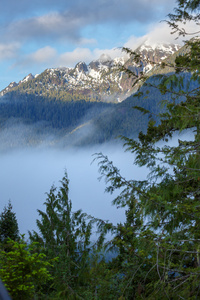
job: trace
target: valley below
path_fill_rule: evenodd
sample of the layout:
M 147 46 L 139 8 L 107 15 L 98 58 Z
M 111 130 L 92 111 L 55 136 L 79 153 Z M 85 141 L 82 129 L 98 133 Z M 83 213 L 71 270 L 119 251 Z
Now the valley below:
M 1 167 L 0 174 L 1 187 L 0 196 L 1 200 L 0 207 L 1 211 L 10 199 L 19 224 L 20 232 L 27 234 L 28 230 L 36 230 L 36 220 L 38 217 L 37 209 L 44 210 L 44 204 L 46 197 L 46 193 L 50 191 L 51 186 L 60 187 L 60 182 L 66 170 L 70 181 L 69 186 L 69 196 L 72 201 L 72 210 L 75 211 L 81 209 L 88 214 L 101 219 L 110 221 L 116 224 L 125 220 L 124 209 L 117 210 L 111 203 L 117 193 L 112 195 L 105 193 L 105 189 L 106 185 L 103 179 L 99 181 L 98 165 L 97 161 L 92 162 L 95 157 L 94 154 L 98 152 L 102 152 L 110 158 L 117 167 L 119 167 L 123 176 L 131 178 L 137 174 L 137 179 L 145 177 L 145 170 L 136 168 L 133 164 L 133 158 L 131 154 L 127 152 L 125 153 L 121 143 L 109 144 L 105 144 L 97 147 L 77 148 L 66 149 L 50 148 L 44 143 L 42 146 L 16 149 L 8 152 L 1 153 L 0 160 Z

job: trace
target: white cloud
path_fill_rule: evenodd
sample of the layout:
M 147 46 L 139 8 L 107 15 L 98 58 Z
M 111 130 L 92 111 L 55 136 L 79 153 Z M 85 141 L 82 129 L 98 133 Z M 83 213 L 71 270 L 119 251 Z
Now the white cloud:
M 40 68 L 38 69 L 44 68 L 51 67 L 57 59 L 57 51 L 53 48 L 49 46 L 47 46 L 42 48 L 41 48 L 36 51 L 31 53 L 27 55 L 23 55 L 22 52 L 20 56 L 17 60 L 12 66 L 12 69 L 18 68 L 22 70 L 25 69 L 27 73 L 28 71 L 29 68 L 36 68 L 34 69 Z
M 92 44 L 97 44 L 97 40 L 92 38 L 90 39 L 84 38 L 80 38 L 79 44 L 81 45 Z
M 53 48 L 49 46 L 47 46 L 45 47 L 40 49 L 33 53 L 29 55 L 28 56 L 27 58 L 34 63 L 47 63 L 55 59 L 56 59 L 57 53 L 57 51 Z
M 94 59 L 98 59 L 102 54 L 104 54 L 108 55 L 113 59 L 117 57 L 122 57 L 120 56 L 124 55 L 121 50 L 122 49 L 117 48 L 107 49 L 101 49 L 95 48 L 97 49 L 94 49 L 93 53 Z
M 96 48 L 92 50 L 88 48 L 78 47 L 72 51 L 66 52 L 60 54 L 53 48 L 49 46 L 40 49 L 30 54 L 25 56 L 21 56 L 21 59 L 13 66 L 22 68 L 26 65 L 26 69 L 32 66 L 40 68 L 39 67 L 43 66 L 44 68 L 57 67 L 74 67 L 78 62 L 82 61 L 88 63 L 99 58 L 103 54 L 107 54 L 112 58 L 119 57 L 123 55 L 121 49 L 102 49 Z
M 10 59 L 14 58 L 17 54 L 18 50 L 19 50 L 20 46 L 18 43 L 14 43 L 6 44 L 0 43 L 0 60 Z
M 67 40 L 81 42 L 82 34 L 82 30 L 88 26 L 94 27 L 102 24 L 110 27 L 118 25 L 138 24 L 147 25 L 153 21 L 162 19 L 172 10 L 175 0 L 139 0 L 124 0 L 123 4 L 118 0 L 109 0 L 105 1 L 101 0 L 84 0 L 86 1 L 74 0 L 71 4 L 68 0 L 64 5 L 64 1 L 59 0 L 57 3 L 47 5 L 47 0 L 37 0 L 37 4 L 34 6 L 32 2 L 36 2 L 36 1 L 27 2 L 27 5 L 24 5 L 24 1 L 18 1 L 18 5 L 16 7 L 14 0 L 8 0 L 3 6 L 3 12 L 10 11 L 13 13 L 12 8 L 12 4 L 15 9 L 15 18 L 11 19 L 10 23 L 4 23 L 7 25 L 1 28 L 2 33 L 1 38 L 8 39 L 26 41 L 37 39 L 37 41 L 46 39 L 48 41 L 52 39 L 59 40 Z M 21 16 L 24 11 L 24 17 Z M 59 4 L 63 1 L 63 5 Z
M 66 52 L 59 54 L 56 49 L 49 46 L 45 47 L 41 48 L 36 51 L 31 53 L 27 55 L 21 55 L 15 64 L 13 64 L 12 68 L 18 68 L 22 70 L 26 70 L 26 72 L 34 72 L 38 73 L 37 69 L 38 70 L 42 71 L 47 68 L 56 67 L 74 67 L 78 62 L 82 61 L 88 64 L 93 60 L 98 59 L 102 54 L 106 54 L 113 58 L 118 57 L 122 55 L 121 49 L 100 49 L 96 48 L 92 50 L 88 48 L 78 47 L 71 51 Z
M 128 41 L 124 44 L 124 47 L 126 47 L 134 50 L 142 44 L 147 40 L 147 35 L 145 35 L 141 37 L 131 36 Z
M 46 68 L 55 67 L 74 67 L 78 62 L 83 61 L 86 63 L 90 63 L 92 60 L 96 60 L 103 54 L 109 55 L 112 58 L 124 56 L 120 48 L 102 49 L 98 48 L 92 49 L 85 47 L 77 47 L 72 51 L 64 52 L 59 54 L 56 49 L 50 46 L 45 47 L 41 48 L 34 52 L 27 55 L 21 55 L 14 67 L 20 67 L 22 70 L 24 66 L 28 70 L 29 67 L 33 67 L 38 73 L 37 69 L 41 70 Z M 160 43 L 181 43 L 183 39 L 191 38 L 190 35 L 184 38 L 182 37 L 176 40 L 177 34 L 171 35 L 171 29 L 165 22 L 161 23 L 155 24 L 149 28 L 149 33 L 143 36 L 139 37 L 131 36 L 128 40 L 123 46 L 130 48 L 134 50 L 143 43 L 147 41 L 148 44 L 153 45 Z M 0 59 L 2 58 L 10 57 L 15 54 L 16 44 L 12 44 L 6 45 L 0 44 Z M 184 26 L 189 32 L 193 32 L 197 31 L 197 26 L 193 23 L 188 23 Z M 92 40 L 83 39 L 82 44 L 96 41 Z
M 192 36 L 193 35 L 186 35 L 185 37 L 177 35 L 179 34 L 177 33 L 172 34 L 173 29 L 165 22 L 161 22 L 163 23 L 160 23 L 156 26 L 151 26 L 148 36 L 149 41 L 151 44 L 159 42 L 164 43 L 176 43 L 183 44 L 183 41 L 186 40 L 190 39 Z M 197 31 L 198 30 L 198 26 L 193 22 L 188 22 L 185 24 L 181 23 L 177 24 L 181 30 L 182 29 L 184 28 L 186 32 L 191 33 L 193 33 Z
M 82 22 L 85 18 L 81 16 L 77 16 L 71 15 L 67 12 L 62 13 L 53 12 L 55 13 L 51 13 L 33 19 L 33 20 L 37 26 L 37 28 L 41 28 L 41 30 L 50 34 L 55 32 L 63 34 L 67 34 L 69 32 L 71 33 L 72 28 L 74 30 L 81 27 Z
M 12 22 L 5 28 L 3 38 L 7 40 L 10 39 L 20 41 L 24 41 L 35 40 L 40 41 L 49 40 L 53 39 L 58 40 L 66 39 L 79 41 L 80 37 L 80 30 L 85 21 L 82 20 L 85 19 L 81 16 L 75 16 L 71 15 L 67 12 L 61 13 L 55 12 L 51 12 L 40 16 L 31 17 L 24 19 L 22 19 Z
M 138 47 L 145 42 L 149 43 L 148 44 L 153 46 L 153 45 L 161 43 L 177 43 L 179 42 L 174 39 L 177 38 L 173 35 L 171 35 L 169 27 L 166 23 L 158 23 L 160 24 L 155 26 L 155 25 L 151 27 L 149 33 L 143 36 L 139 37 L 131 36 L 124 46 L 130 48 L 134 50 Z
M 97 48 L 93 50 L 91 50 L 88 48 L 77 48 L 70 52 L 66 52 L 60 55 L 57 60 L 57 66 L 74 67 L 75 64 L 81 61 L 88 63 L 89 63 L 93 60 L 97 60 L 102 54 L 106 54 L 113 58 L 122 56 L 122 52 L 121 49 L 99 49 Z
M 167 43 L 178 44 L 183 45 L 183 41 L 187 40 L 193 37 L 191 36 L 193 35 L 180 36 L 176 33 L 172 34 L 172 30 L 166 22 L 160 22 L 162 23 L 152 25 L 149 29 L 149 33 L 141 37 L 139 37 L 131 36 L 124 46 L 130 48 L 134 50 L 135 49 L 139 46 L 146 41 L 149 45 L 153 45 L 161 43 Z M 190 33 L 194 33 L 198 31 L 198 29 L 197 25 L 193 22 L 189 22 L 186 24 L 179 24 L 180 28 L 185 28 L 186 32 Z
M 87 62 L 90 61 L 93 55 L 91 50 L 87 48 L 77 48 L 70 52 L 67 52 L 63 53 L 57 58 L 58 66 L 73 67 L 74 67 L 75 64 L 81 61 Z

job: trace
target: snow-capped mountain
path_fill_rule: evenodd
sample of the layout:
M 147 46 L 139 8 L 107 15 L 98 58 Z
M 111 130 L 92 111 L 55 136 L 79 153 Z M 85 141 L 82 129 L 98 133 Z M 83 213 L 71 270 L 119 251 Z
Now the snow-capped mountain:
M 14 82 L 10 83 L 5 89 L 1 91 L 1 96 L 11 91 L 17 91 L 21 93 L 35 94 L 39 96 L 51 97 L 62 100 L 80 100 L 99 101 L 120 102 L 129 96 L 133 90 L 133 86 L 134 78 L 129 78 L 127 74 L 119 68 L 122 66 L 128 68 L 136 74 L 139 75 L 141 71 L 147 73 L 152 69 L 155 63 L 160 63 L 173 54 L 180 48 L 178 45 L 166 44 L 155 45 L 151 46 L 145 43 L 135 50 L 141 57 L 140 63 L 135 63 L 131 58 L 129 59 L 122 57 L 113 59 L 104 53 L 98 60 L 91 61 L 88 65 L 84 62 L 78 62 L 74 68 L 53 68 L 47 69 L 43 72 L 34 76 L 31 73 L 18 83 Z
M 157 64 L 158 64 L 166 59 L 175 53 L 180 49 L 180 46 L 177 44 L 164 44 L 148 45 L 148 43 L 145 43 L 139 47 L 136 51 L 140 53 L 143 58 L 144 63 L 147 59 L 148 62 L 148 60 Z M 154 65 L 150 63 L 147 62 L 144 66 L 143 72 L 148 72 L 152 69 Z

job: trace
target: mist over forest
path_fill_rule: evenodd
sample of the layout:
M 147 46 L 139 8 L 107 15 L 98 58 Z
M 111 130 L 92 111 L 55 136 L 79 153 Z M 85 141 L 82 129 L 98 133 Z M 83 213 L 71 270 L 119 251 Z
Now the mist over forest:
M 70 181 L 69 186 L 69 195 L 72 202 L 73 211 L 81 209 L 88 214 L 101 219 L 110 221 L 116 224 L 125 221 L 124 209 L 117 209 L 116 206 L 112 206 L 112 201 L 119 193 L 115 192 L 111 195 L 105 192 L 106 185 L 104 180 L 99 181 L 98 161 L 93 161 L 96 153 L 102 152 L 119 168 L 121 175 L 128 179 L 145 180 L 147 173 L 147 169 L 134 166 L 134 155 L 127 151 L 123 147 L 123 140 L 117 139 L 109 143 L 84 147 L 77 147 L 72 144 L 69 145 L 66 140 L 56 140 L 56 135 L 47 133 L 42 135 L 38 139 L 37 130 L 37 126 L 19 124 L 16 126 L 13 124 L 0 134 L 1 148 L 0 162 L 1 166 L 0 173 L 0 180 L 1 184 L 0 195 L 1 200 L 0 205 L 0 211 L 11 200 L 19 224 L 20 232 L 26 234 L 28 230 L 36 230 L 36 220 L 38 217 L 37 209 L 45 210 L 45 208 L 43 204 L 52 185 L 58 188 L 66 170 Z M 169 145 L 177 145 L 178 138 L 183 138 L 192 139 L 193 135 L 190 130 L 179 135 L 174 134 L 173 140 L 169 141 Z M 26 137 L 31 137 L 31 139 L 37 141 L 37 145 L 27 143 Z
M 124 221 L 124 210 L 117 210 L 111 203 L 115 195 L 110 195 L 104 192 L 105 188 L 105 184 L 104 180 L 100 181 L 98 179 L 99 175 L 97 162 L 92 162 L 94 158 L 93 153 L 102 152 L 110 158 L 120 169 L 123 175 L 130 178 L 134 176 L 143 178 L 145 173 L 144 170 L 136 170 L 132 163 L 133 159 L 130 153 L 125 153 L 121 142 L 115 142 L 115 144 L 109 143 L 103 145 L 80 148 L 72 147 L 67 149 L 62 147 L 50 147 L 48 144 L 52 137 L 48 135 L 41 145 L 29 147 L 31 146 L 20 145 L 20 139 L 19 133 L 15 136 L 15 132 L 10 130 L 9 133 L 13 140 L 14 148 L 10 150 L 5 151 L 5 147 L 0 156 L 0 162 L 1 166 L 0 175 L 1 186 L 0 195 L 1 200 L 0 205 L 0 211 L 11 200 L 19 224 L 20 232 L 25 233 L 29 230 L 36 229 L 36 224 L 35 222 L 38 217 L 37 209 L 44 210 L 43 202 L 45 202 L 46 197 L 45 193 L 49 191 L 52 185 L 59 187 L 59 182 L 67 171 L 70 182 L 69 187 L 69 196 L 72 201 L 73 211 L 80 209 L 93 216 L 116 223 Z M 0 135 L 1 143 L 3 149 L 4 138 L 7 136 L 5 132 Z M 31 129 L 24 126 L 22 136 Z M 15 138 L 19 140 L 15 142 Z

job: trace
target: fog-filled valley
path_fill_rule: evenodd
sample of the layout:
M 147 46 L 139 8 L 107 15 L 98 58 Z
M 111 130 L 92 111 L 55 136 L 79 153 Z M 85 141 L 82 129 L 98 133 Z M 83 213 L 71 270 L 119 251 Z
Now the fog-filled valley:
M 63 147 L 63 143 L 55 144 L 55 135 L 49 135 L 43 136 L 43 140 L 40 140 L 40 144 L 33 146 L 23 144 L 22 139 L 28 131 L 33 136 L 34 128 L 23 126 L 5 131 L 0 135 L 1 141 L 1 146 L 0 165 L 1 163 L 0 178 L 1 185 L 0 194 L 0 211 L 11 200 L 19 224 L 20 232 L 26 234 L 28 230 L 37 230 L 36 225 L 36 220 L 38 217 L 37 209 L 46 210 L 43 204 L 52 185 L 58 188 L 66 170 L 69 180 L 69 196 L 72 201 L 73 211 L 81 209 L 88 214 L 100 219 L 112 221 L 115 224 L 125 221 L 124 209 L 118 209 L 112 205 L 112 201 L 119 193 L 115 192 L 111 195 L 105 192 L 106 185 L 104 179 L 99 180 L 100 175 L 98 169 L 98 160 L 94 160 L 96 156 L 95 154 L 101 152 L 109 158 L 120 171 L 122 176 L 127 179 L 144 180 L 148 173 L 145 167 L 140 168 L 134 165 L 134 155 L 124 149 L 122 140 L 118 139 L 112 142 L 99 145 L 84 147 L 76 147 L 72 145 L 67 147 Z M 169 145 L 177 145 L 178 138 L 186 138 L 190 140 L 194 137 L 190 131 L 177 136 L 175 133 L 173 140 L 169 141 Z M 8 139 L 13 139 L 13 148 L 7 148 L 6 139 L 6 134 Z
M 49 192 L 50 188 L 53 184 L 59 188 L 59 182 L 64 175 L 66 169 L 70 181 L 69 188 L 69 196 L 72 201 L 73 211 L 80 209 L 93 216 L 114 222 L 123 222 L 125 218 L 123 209 L 117 210 L 111 203 L 115 195 L 110 195 L 105 193 L 105 184 L 104 180 L 98 181 L 99 174 L 97 161 L 92 163 L 94 158 L 93 154 L 101 151 L 106 155 L 120 168 L 122 175 L 128 178 L 137 177 L 137 179 L 144 177 L 144 170 L 138 170 L 133 165 L 133 156 L 129 153 L 125 153 L 121 143 L 107 144 L 99 146 L 81 149 L 76 148 L 66 149 L 50 148 L 44 144 L 39 147 L 26 147 L 1 153 L 0 158 L 1 169 L 0 174 L 0 179 L 1 185 L 0 196 L 1 200 L 0 205 L 0 211 L 11 200 L 19 224 L 20 232 L 25 233 L 29 230 L 36 229 L 36 219 L 38 216 L 37 209 L 45 210 L 44 204 L 46 197 L 45 193 Z

